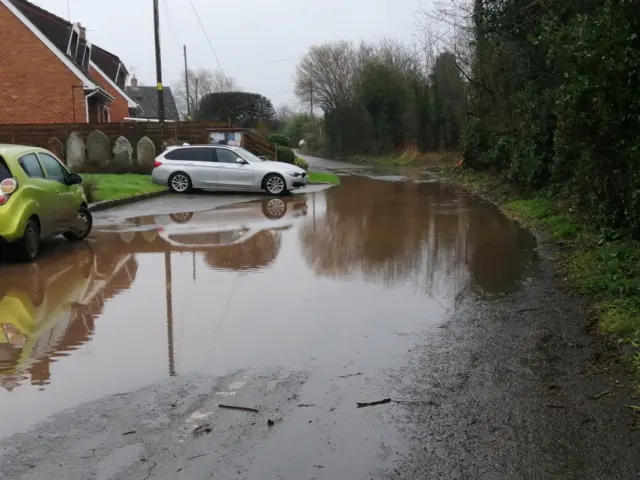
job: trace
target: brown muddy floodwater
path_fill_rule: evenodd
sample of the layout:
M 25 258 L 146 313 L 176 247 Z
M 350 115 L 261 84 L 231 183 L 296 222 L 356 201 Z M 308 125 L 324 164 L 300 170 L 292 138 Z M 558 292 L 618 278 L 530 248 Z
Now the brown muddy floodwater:
M 499 213 L 498 208 L 443 183 L 346 176 L 339 187 L 283 198 L 231 204 L 208 210 L 204 206 L 216 194 L 200 194 L 197 211 L 138 216 L 135 204 L 120 221 L 101 224 L 97 215 L 95 231 L 87 245 L 51 247 L 33 266 L 5 265 L 0 269 L 0 402 L 4 413 L 0 426 L 0 437 L 27 430 L 35 423 L 66 408 L 111 394 L 130 391 L 172 376 L 195 373 L 217 376 L 248 368 L 284 366 L 318 376 L 355 371 L 374 377 L 377 371 L 402 366 L 417 334 L 425 338 L 464 302 L 491 298 L 522 289 L 537 272 L 535 237 Z

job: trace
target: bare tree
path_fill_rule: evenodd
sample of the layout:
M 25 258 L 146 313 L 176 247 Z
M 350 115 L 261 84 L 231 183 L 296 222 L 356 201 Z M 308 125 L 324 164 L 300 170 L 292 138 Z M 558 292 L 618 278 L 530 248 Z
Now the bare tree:
M 350 42 L 343 41 L 316 46 L 312 46 L 309 51 L 297 67 L 295 85 L 295 92 L 300 101 L 308 104 L 312 99 L 316 106 L 327 111 L 353 102 L 353 83 L 358 64 L 358 52 Z
M 206 69 L 199 69 L 195 70 L 189 69 L 188 73 L 189 79 L 189 88 L 191 111 L 193 116 L 199 105 L 200 100 L 206 95 L 210 93 L 214 93 L 234 91 L 242 91 L 236 80 L 231 77 L 224 75 L 220 70 L 213 71 Z M 180 81 L 173 86 L 173 91 L 176 104 L 180 114 L 183 118 L 187 118 L 187 101 L 185 75 L 183 71 Z

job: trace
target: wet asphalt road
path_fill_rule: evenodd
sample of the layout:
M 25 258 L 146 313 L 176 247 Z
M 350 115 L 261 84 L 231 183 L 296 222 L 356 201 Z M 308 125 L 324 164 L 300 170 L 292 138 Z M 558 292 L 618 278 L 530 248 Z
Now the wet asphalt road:
M 3 265 L 0 280 L 0 319 L 4 334 L 0 349 L 0 404 L 5 413 L 0 423 L 0 478 L 103 479 L 442 479 L 639 478 L 640 442 L 624 379 L 612 366 L 595 361 L 602 352 L 585 329 L 584 305 L 560 288 L 550 269 L 547 247 L 534 236 L 500 214 L 497 208 L 456 188 L 428 179 L 376 178 L 356 170 L 336 188 L 314 187 L 283 199 L 213 194 L 165 197 L 96 214 L 95 231 L 86 245 L 50 244 L 39 261 L 29 266 Z M 358 409 L 358 402 L 392 401 Z M 226 409 L 220 405 L 248 407 L 258 412 Z M 344 168 L 316 162 L 318 168 Z

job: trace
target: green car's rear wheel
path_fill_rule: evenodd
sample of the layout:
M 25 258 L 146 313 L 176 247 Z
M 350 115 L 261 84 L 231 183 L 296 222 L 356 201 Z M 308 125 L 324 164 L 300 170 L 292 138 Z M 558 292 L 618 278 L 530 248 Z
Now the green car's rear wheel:
M 23 237 L 13 245 L 17 256 L 20 261 L 29 262 L 37 258 L 40 252 L 40 230 L 38 222 L 34 219 L 30 219 L 27 223 Z

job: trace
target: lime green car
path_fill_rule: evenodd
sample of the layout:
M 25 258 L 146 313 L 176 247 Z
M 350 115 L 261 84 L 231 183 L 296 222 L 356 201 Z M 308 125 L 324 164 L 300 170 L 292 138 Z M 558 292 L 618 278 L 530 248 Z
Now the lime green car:
M 15 145 L 0 144 L 0 246 L 9 253 L 10 257 L 14 256 L 23 261 L 31 261 L 39 255 L 41 241 L 63 234 L 69 241 L 79 241 L 85 239 L 91 231 L 93 222 L 81 184 L 83 179 L 77 174 L 72 173 L 49 151 L 41 148 Z

